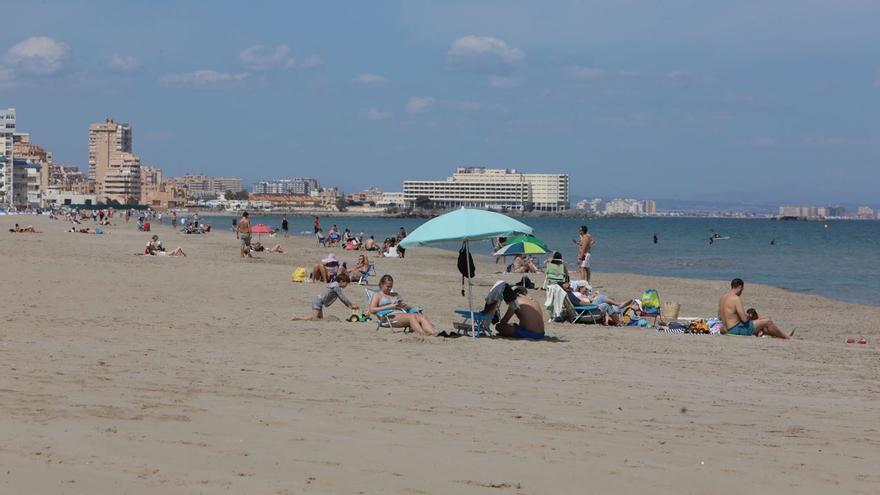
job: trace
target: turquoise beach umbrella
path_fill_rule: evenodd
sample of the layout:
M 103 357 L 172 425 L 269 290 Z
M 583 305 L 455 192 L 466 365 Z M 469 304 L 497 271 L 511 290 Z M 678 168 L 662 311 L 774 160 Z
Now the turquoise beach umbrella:
M 421 225 L 401 241 L 400 245 L 404 248 L 429 245 L 453 241 L 465 241 L 489 239 L 506 236 L 517 233 L 531 234 L 534 230 L 527 225 L 505 215 L 484 210 L 462 208 L 434 218 Z
M 461 208 L 429 220 L 410 233 L 400 244 L 404 248 L 433 245 L 446 242 L 463 241 L 468 256 L 470 256 L 469 249 L 469 242 L 475 240 L 481 240 L 518 234 L 531 234 L 534 230 L 527 225 L 505 215 L 485 210 Z M 472 296 L 472 281 L 468 276 L 468 298 L 472 335 L 476 337 Z

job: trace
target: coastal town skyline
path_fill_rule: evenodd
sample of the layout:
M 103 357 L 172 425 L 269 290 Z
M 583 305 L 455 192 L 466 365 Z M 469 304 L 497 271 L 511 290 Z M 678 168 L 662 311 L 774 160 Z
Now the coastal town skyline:
M 11 4 L 4 12 L 12 18 L 41 18 L 39 30 L 29 23 L 13 23 L 0 34 L 0 107 L 17 107 L 20 124 L 55 152 L 56 161 L 85 167 L 84 125 L 111 116 L 136 128 L 141 140 L 136 150 L 144 161 L 176 176 L 191 171 L 240 176 L 248 182 L 274 177 L 325 174 L 327 180 L 354 191 L 366 172 L 378 188 L 393 189 L 403 168 L 412 179 L 431 179 L 435 170 L 471 165 L 571 174 L 573 197 L 611 196 L 668 197 L 690 200 L 742 198 L 743 202 L 816 203 L 876 203 L 877 178 L 871 172 L 880 158 L 880 129 L 872 106 L 879 98 L 877 71 L 872 20 L 880 7 L 858 2 L 840 2 L 830 9 L 787 2 L 741 5 L 730 11 L 708 6 L 690 10 L 683 3 L 664 6 L 682 17 L 660 27 L 643 24 L 656 7 L 623 5 L 617 11 L 600 2 L 559 4 L 555 11 L 536 16 L 537 5 L 469 2 L 466 17 L 456 2 L 442 4 L 382 2 L 366 5 L 293 7 L 257 3 L 245 13 L 222 1 L 207 9 L 193 3 L 122 4 L 108 11 L 84 2 L 49 2 L 45 5 Z M 619 170 L 628 180 L 601 181 L 604 170 Z M 245 154 L 230 153 L 221 144 L 233 136 Z M 76 19 L 90 18 L 94 29 L 76 30 Z M 233 20 L 243 28 L 233 33 L 221 28 Z M 712 40 L 703 47 L 690 42 L 696 35 Z M 718 182 L 722 169 L 736 172 Z M 641 51 L 649 38 L 662 40 Z M 278 10 L 276 17 L 261 14 L 269 8 Z M 736 21 L 764 18 L 763 24 Z M 783 25 L 770 20 L 795 17 Z

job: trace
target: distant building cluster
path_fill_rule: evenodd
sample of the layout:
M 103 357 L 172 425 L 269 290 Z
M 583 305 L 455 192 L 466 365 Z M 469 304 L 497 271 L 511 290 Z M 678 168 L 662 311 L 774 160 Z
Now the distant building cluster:
M 111 118 L 89 125 L 88 140 L 88 170 L 84 173 L 76 166 L 54 163 L 52 153 L 31 141 L 31 134 L 17 130 L 15 108 L 0 109 L 0 205 L 5 208 L 43 207 L 65 205 L 145 205 L 160 208 L 184 206 L 188 201 L 205 197 L 215 197 L 228 191 L 243 192 L 244 188 L 241 178 L 223 177 L 211 177 L 189 174 L 181 178 L 164 179 L 161 168 L 143 165 L 139 156 L 133 152 L 133 130 L 130 124 L 117 122 Z
M 590 200 L 584 200 L 580 201 L 576 204 L 576 208 L 584 211 L 590 214 L 600 216 L 604 215 L 615 216 L 644 216 L 657 214 L 656 201 L 651 199 L 643 200 L 624 198 L 616 198 L 606 201 L 600 198 L 595 198 Z
M 840 206 L 827 206 L 823 207 L 815 206 L 798 206 L 784 205 L 779 207 L 779 216 L 784 217 L 789 217 L 805 219 L 841 218 L 847 218 L 847 212 L 845 208 Z
M 513 169 L 495 169 L 480 167 L 459 167 L 453 175 L 443 180 L 405 180 L 403 184 L 403 199 L 406 206 L 419 206 L 426 203 L 436 208 L 449 208 L 466 207 L 496 210 L 527 211 L 562 211 L 570 208 L 569 195 L 569 174 L 543 174 L 523 173 Z

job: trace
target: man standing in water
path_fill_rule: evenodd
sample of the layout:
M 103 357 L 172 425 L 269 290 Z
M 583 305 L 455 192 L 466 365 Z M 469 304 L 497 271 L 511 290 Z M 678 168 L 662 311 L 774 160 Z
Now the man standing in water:
M 752 320 L 746 312 L 740 296 L 744 289 L 744 280 L 736 278 L 731 281 L 731 289 L 720 298 L 718 309 L 718 317 L 723 323 L 721 333 L 735 335 L 762 336 L 766 334 L 777 338 L 790 339 L 794 332 L 787 334 L 777 327 L 773 321 L 768 318 L 759 318 Z
M 591 272 L 591 249 L 595 242 L 593 238 L 588 232 L 588 227 L 585 225 L 581 225 L 579 233 L 580 237 L 578 242 L 579 250 L 578 258 L 580 278 L 590 282 Z
M 236 237 L 241 240 L 240 257 L 251 257 L 251 227 L 248 219 L 249 215 L 247 211 L 244 211 L 237 224 L 236 233 Z
M 289 223 L 287 218 L 286 216 L 282 218 L 281 227 L 284 237 L 288 237 L 289 235 Z

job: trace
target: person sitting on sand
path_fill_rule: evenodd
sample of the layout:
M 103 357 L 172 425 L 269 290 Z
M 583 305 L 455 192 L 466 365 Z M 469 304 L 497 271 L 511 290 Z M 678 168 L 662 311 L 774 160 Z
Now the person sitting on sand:
M 423 313 L 416 312 L 412 313 L 408 312 L 409 306 L 403 302 L 397 293 L 393 292 L 393 287 L 394 281 L 391 275 L 386 274 L 381 277 L 379 284 L 379 291 L 375 292 L 371 298 L 369 312 L 375 314 L 381 311 L 392 310 L 393 312 L 389 317 L 395 327 L 408 327 L 418 334 L 426 336 L 434 336 L 438 335 L 433 325 Z
M 383 249 L 381 253 L 381 257 L 391 258 L 395 258 L 399 257 L 399 253 L 396 248 L 393 239 L 389 238 L 385 240 Z
M 484 306 L 481 312 L 484 314 L 492 314 L 492 324 L 500 322 L 500 308 L 502 301 L 510 307 L 511 305 L 516 306 L 516 301 L 517 295 L 521 293 L 524 295 L 526 292 L 525 288 L 518 286 L 513 286 L 503 280 L 499 280 L 492 287 L 486 297 Z
M 153 235 L 151 241 L 147 243 L 144 253 L 145 255 L 158 256 L 170 256 L 174 257 L 181 256 L 185 257 L 186 255 L 180 246 L 169 252 L 166 251 L 159 239 L 158 235 Z
M 794 331 L 787 334 L 777 327 L 773 321 L 768 318 L 759 318 L 752 320 L 745 310 L 741 298 L 744 287 L 744 281 L 738 277 L 731 281 L 731 289 L 720 298 L 718 308 L 718 317 L 722 322 L 721 334 L 758 336 L 769 335 L 777 338 L 788 339 L 793 336 Z
M 334 281 L 340 268 L 340 263 L 336 258 L 334 254 L 330 253 L 328 256 L 315 265 L 311 277 L 312 281 L 317 282 L 326 282 L 328 283 Z
M 328 307 L 338 299 L 346 306 L 354 311 L 359 310 L 358 306 L 352 304 L 350 300 L 345 295 L 343 291 L 350 283 L 348 275 L 344 273 L 340 273 L 337 277 L 335 282 L 328 283 L 312 300 L 312 314 L 305 317 L 294 317 L 290 320 L 297 321 L 309 321 L 323 319 L 323 308 Z
M 521 255 L 517 255 L 514 260 L 511 266 L 511 272 L 516 273 L 537 273 L 538 269 L 531 258 L 532 257 L 524 257 Z
M 349 277 L 353 280 L 358 280 L 369 271 L 369 263 L 367 255 L 361 254 L 358 258 L 356 265 L 352 269 L 348 270 Z
M 14 229 L 9 229 L 10 232 L 19 233 L 39 233 L 39 232 L 35 230 L 34 226 L 30 225 L 24 227 L 20 227 L 16 222 Z
M 543 310 L 540 305 L 527 296 L 527 292 L 525 288 L 518 288 L 515 303 L 509 304 L 508 309 L 495 328 L 501 336 L 509 338 L 522 339 L 540 340 L 544 338 L 544 315 Z M 514 324 L 509 323 L 511 319 L 515 314 L 518 320 Z
M 379 247 L 376 242 L 374 238 L 375 237 L 371 235 L 364 243 L 363 246 L 365 250 L 370 251 L 378 251 Z

